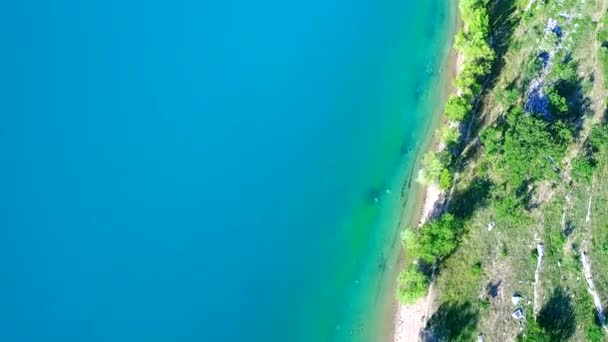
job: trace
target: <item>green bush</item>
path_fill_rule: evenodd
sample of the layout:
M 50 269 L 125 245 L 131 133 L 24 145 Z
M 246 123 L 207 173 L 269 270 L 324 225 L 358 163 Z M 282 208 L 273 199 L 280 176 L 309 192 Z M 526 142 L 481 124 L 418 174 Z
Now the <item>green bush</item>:
M 471 273 L 475 276 L 479 276 L 483 274 L 483 270 L 482 263 L 480 262 L 478 262 L 474 264 L 471 269 Z
M 569 110 L 567 103 L 566 98 L 560 95 L 555 89 L 551 89 L 547 95 L 549 104 L 549 108 L 551 112 L 555 115 L 560 116 L 566 116 Z
M 469 96 L 457 96 L 453 95 L 449 97 L 449 98 L 445 106 L 445 115 L 447 119 L 454 121 L 461 121 L 465 119 L 473 108 Z
M 581 181 L 590 182 L 593 174 L 595 163 L 588 158 L 583 156 L 579 156 L 572 161 L 572 172 L 574 179 Z
M 517 342 L 552 342 L 552 341 L 549 335 L 538 323 L 535 318 L 530 308 L 526 312 L 526 317 L 530 317 L 525 321 L 525 327 L 523 331 L 517 338 Z
M 460 130 L 456 127 L 449 126 L 445 125 L 441 130 L 441 140 L 448 146 L 450 146 L 458 143 L 460 139 L 461 135 Z
M 599 326 L 595 325 L 592 326 L 586 329 L 585 334 L 587 341 L 592 342 L 600 342 L 604 341 L 604 335 L 602 330 Z
M 419 180 L 421 183 L 429 185 L 430 184 L 436 184 L 441 174 L 445 167 L 445 165 L 441 160 L 439 155 L 431 151 L 429 151 L 424 155 L 422 163 L 422 168 Z
M 499 132 L 496 128 L 488 127 L 481 132 L 480 137 L 481 142 L 486 148 L 486 152 L 490 155 L 494 155 L 500 153 L 502 153 L 503 149 L 502 147 L 503 143 L 501 132 Z
M 505 167 L 503 171 L 512 188 L 518 188 L 527 180 L 534 180 L 543 179 L 552 172 L 554 164 L 562 159 L 566 148 L 573 138 L 570 128 L 560 121 L 549 123 L 538 117 L 525 114 L 521 108 L 516 107 L 507 117 L 507 129 L 505 133 L 504 148 Z
M 524 215 L 524 204 L 522 199 L 518 197 L 513 193 L 509 193 L 504 196 L 495 200 L 492 203 L 498 219 L 505 221 L 512 222 L 519 222 L 523 219 Z
M 422 273 L 417 265 L 411 263 L 408 268 L 399 274 L 398 279 L 397 297 L 400 302 L 404 304 L 411 304 L 415 302 L 426 294 L 430 281 L 429 277 Z
M 607 87 L 608 85 L 608 48 L 604 46 L 602 46 L 599 52 L 599 56 L 600 64 L 604 74 L 604 82 Z
M 592 152 L 598 152 L 602 150 L 605 150 L 608 145 L 608 125 L 604 124 L 603 125 L 595 126 L 593 127 L 589 138 L 588 145 Z
M 496 96 L 498 102 L 502 105 L 504 109 L 507 109 L 513 106 L 517 103 L 519 96 L 519 92 L 515 89 L 502 89 L 497 91 Z
M 416 246 L 412 254 L 430 264 L 442 259 L 452 253 L 457 246 L 458 240 L 463 227 L 462 223 L 451 214 L 445 214 L 438 218 L 422 226 L 417 232 Z
M 608 241 L 605 241 L 602 245 L 602 249 L 604 254 L 607 256 L 608 256 Z
M 439 178 L 439 185 L 442 190 L 447 190 L 451 187 L 453 179 L 451 172 L 446 168 L 442 172 Z

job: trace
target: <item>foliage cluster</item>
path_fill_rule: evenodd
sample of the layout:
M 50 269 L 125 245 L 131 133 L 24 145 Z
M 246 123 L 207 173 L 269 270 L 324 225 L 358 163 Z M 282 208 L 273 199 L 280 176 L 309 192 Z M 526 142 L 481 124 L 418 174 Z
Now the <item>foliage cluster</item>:
M 460 53 L 463 59 L 462 69 L 454 82 L 459 91 L 458 95 L 451 95 L 447 101 L 444 110 L 446 118 L 452 123 L 447 123 L 440 131 L 440 138 L 449 149 L 457 145 L 461 137 L 459 129 L 460 123 L 469 116 L 474 107 L 474 101 L 481 91 L 481 82 L 490 72 L 495 58 L 495 54 L 490 44 L 489 0 L 463 0 L 458 2 L 465 29 L 456 35 L 455 47 Z M 423 161 L 423 167 L 420 179 L 424 184 L 439 184 L 442 189 L 448 189 L 453 181 L 453 177 L 448 168 L 451 161 L 449 154 L 447 160 L 443 160 L 436 155 L 427 154 Z
M 409 229 L 403 233 L 402 239 L 408 254 L 408 259 L 411 261 L 407 269 L 401 272 L 398 279 L 398 291 L 397 295 L 398 299 L 404 303 L 408 304 L 425 295 L 427 287 L 430 282 L 430 275 L 422 269 L 424 265 L 435 265 L 453 252 L 457 246 L 464 227 L 460 220 L 450 214 L 445 214 L 440 217 L 425 224 L 417 230 Z
M 599 60 L 604 77 L 604 85 L 608 87 L 608 16 L 606 13 L 602 18 L 600 25 L 602 25 L 602 28 L 598 32 L 597 40 L 600 42 Z
M 488 6 L 489 0 L 464 0 L 459 3 L 460 12 L 465 24 L 465 30 L 457 34 L 455 42 L 455 47 L 461 54 L 463 58 L 462 70 L 454 82 L 455 86 L 459 89 L 459 95 L 454 95 L 450 97 L 446 105 L 445 110 L 446 117 L 450 120 L 457 121 L 462 121 L 467 117 L 473 108 L 474 99 L 478 96 L 482 88 L 481 83 L 482 79 L 490 73 L 495 56 L 495 54 L 490 44 L 490 26 Z
M 528 203 L 530 196 L 528 185 L 539 180 L 555 177 L 559 170 L 558 162 L 562 160 L 567 147 L 573 140 L 572 127 L 561 120 L 547 121 L 540 117 L 526 114 L 520 106 L 515 106 L 506 115 L 506 119 L 496 126 L 485 129 L 481 136 L 481 142 L 486 148 L 486 153 L 489 159 L 494 161 L 493 167 L 500 186 L 494 188 L 497 199 L 492 204 L 498 217 L 516 222 L 522 218 L 523 210 Z
M 594 171 L 598 163 L 597 158 L 597 154 L 606 152 L 608 145 L 608 125 L 602 124 L 593 127 L 582 154 L 575 158 L 572 162 L 572 175 L 575 180 L 590 183 Z

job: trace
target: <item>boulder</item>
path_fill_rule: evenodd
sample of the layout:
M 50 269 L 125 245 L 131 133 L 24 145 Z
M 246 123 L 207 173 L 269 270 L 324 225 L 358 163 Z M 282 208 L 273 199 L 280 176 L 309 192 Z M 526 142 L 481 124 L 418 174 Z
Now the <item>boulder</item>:
M 525 318 L 524 315 L 523 310 L 521 308 L 517 308 L 512 314 L 512 317 L 517 320 L 521 320 L 521 319 Z
M 522 299 L 522 296 L 518 293 L 514 293 L 511 299 L 513 304 L 514 305 L 518 305 Z

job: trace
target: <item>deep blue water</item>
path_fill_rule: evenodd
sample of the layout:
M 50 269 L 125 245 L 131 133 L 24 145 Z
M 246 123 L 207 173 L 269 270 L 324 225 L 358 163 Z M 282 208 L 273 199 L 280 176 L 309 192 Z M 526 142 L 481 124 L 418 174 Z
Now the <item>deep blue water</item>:
M 373 309 L 349 309 L 349 305 L 369 296 L 378 279 L 363 272 L 391 236 L 377 230 L 375 244 L 366 244 L 380 205 L 371 200 L 391 184 L 408 163 L 429 119 L 430 105 L 422 101 L 438 72 L 450 16 L 445 0 L 314 0 L 299 2 L 273 0 L 175 1 L 42 1 L 7 1 L 0 8 L 0 341 L 274 341 L 355 339 L 351 325 L 360 324 Z

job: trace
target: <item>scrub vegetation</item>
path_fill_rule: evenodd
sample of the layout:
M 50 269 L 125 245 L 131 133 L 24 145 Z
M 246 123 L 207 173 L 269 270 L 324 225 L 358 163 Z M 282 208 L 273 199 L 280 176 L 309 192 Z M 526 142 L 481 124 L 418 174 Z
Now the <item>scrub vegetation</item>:
M 428 287 L 433 283 L 432 314 L 427 320 L 426 335 L 447 341 L 468 341 L 476 339 L 493 341 L 607 341 L 604 310 L 608 305 L 608 136 L 606 115 L 608 91 L 608 0 L 460 0 L 463 29 L 456 37 L 455 47 L 461 54 L 461 71 L 455 82 L 457 93 L 449 98 L 445 108 L 445 128 L 440 129 L 443 151 L 425 155 L 420 179 L 426 183 L 439 185 L 444 194 L 431 220 L 420 227 L 407 227 L 402 235 L 408 265 L 399 278 L 398 298 L 408 305 L 428 295 Z

